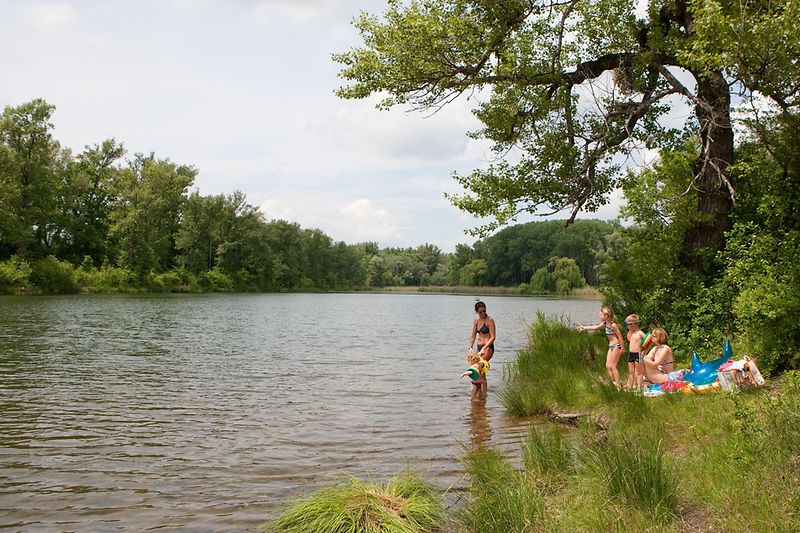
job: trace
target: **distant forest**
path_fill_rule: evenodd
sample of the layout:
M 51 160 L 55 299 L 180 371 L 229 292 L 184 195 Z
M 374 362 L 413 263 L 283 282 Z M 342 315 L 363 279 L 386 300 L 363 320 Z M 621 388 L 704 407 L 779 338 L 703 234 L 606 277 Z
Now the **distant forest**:
M 565 294 L 574 288 L 598 282 L 600 269 L 613 255 L 614 244 L 623 242 L 618 223 L 593 220 L 579 221 L 568 228 L 564 221 L 533 222 L 506 228 L 473 245 L 459 244 L 454 253 L 445 253 L 432 243 L 410 248 L 381 248 L 374 242 L 351 244 L 336 242 L 322 231 L 278 219 L 269 221 L 239 191 L 218 195 L 203 195 L 191 189 L 198 170 L 149 154 L 135 154 L 126 160 L 124 146 L 112 138 L 75 154 L 55 141 L 50 120 L 55 107 L 40 99 L 5 109 L 0 120 L 0 292 L 159 291 L 242 291 L 343 290 L 422 285 L 519 286 L 523 292 Z

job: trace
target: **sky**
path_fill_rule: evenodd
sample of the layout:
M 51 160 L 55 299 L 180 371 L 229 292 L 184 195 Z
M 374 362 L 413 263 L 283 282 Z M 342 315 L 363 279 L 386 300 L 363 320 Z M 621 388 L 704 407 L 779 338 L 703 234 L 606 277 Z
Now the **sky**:
M 270 219 L 278 218 L 298 223 L 304 228 L 319 228 L 335 240 L 350 243 L 376 241 L 382 247 L 433 244 L 450 253 L 458 243 L 472 244 L 477 239 L 464 233 L 482 222 L 450 205 L 443 194 L 462 192 L 452 175 L 487 166 L 493 157 L 486 143 L 467 138 L 466 133 L 480 127 L 470 111 L 476 102 L 460 99 L 433 116 L 398 108 L 387 112 L 375 109 L 376 98 L 356 101 L 338 99 L 333 92 L 342 84 L 330 55 L 361 45 L 351 21 L 360 11 L 380 13 L 386 8 L 384 0 L 132 0 L 128 1 L 0 0 L 0 107 L 15 106 L 39 97 L 54 105 L 54 138 L 77 153 L 110 137 L 124 144 L 128 156 L 146 152 L 199 170 L 193 187 L 204 195 L 241 192 Z M 616 192 L 607 206 L 578 218 L 616 218 L 622 197 Z

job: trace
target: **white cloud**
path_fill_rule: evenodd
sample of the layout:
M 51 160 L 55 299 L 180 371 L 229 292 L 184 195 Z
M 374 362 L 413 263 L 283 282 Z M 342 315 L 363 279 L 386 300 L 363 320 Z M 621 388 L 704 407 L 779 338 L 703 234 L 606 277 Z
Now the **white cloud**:
M 399 221 L 396 216 L 392 215 L 387 209 L 374 206 L 368 199 L 359 199 L 339 210 L 341 218 L 334 221 L 332 230 L 337 234 L 350 236 L 351 242 L 370 241 L 385 241 L 398 238 Z
M 326 199 L 312 198 L 305 199 L 293 198 L 294 199 L 267 200 L 261 203 L 260 209 L 268 220 L 279 219 L 297 223 L 304 228 L 319 228 L 336 241 L 344 241 L 350 243 L 369 241 L 375 241 L 384 245 L 400 245 L 404 242 L 401 229 L 406 217 L 397 215 L 365 198 L 358 199 L 342 206 Z
M 69 3 L 61 2 L 35 2 L 24 7 L 24 12 L 27 19 L 35 28 L 45 31 L 55 31 L 67 29 L 72 29 L 79 24 L 82 18 L 78 11 Z
M 297 222 L 298 216 L 292 207 L 283 202 L 276 200 L 267 200 L 260 204 L 259 208 L 267 220 L 284 220 L 292 222 Z
M 261 0 L 253 2 L 252 11 L 254 16 L 259 22 L 269 25 L 279 25 L 288 23 L 296 25 L 309 24 L 323 20 L 332 14 L 335 2 L 314 0 Z

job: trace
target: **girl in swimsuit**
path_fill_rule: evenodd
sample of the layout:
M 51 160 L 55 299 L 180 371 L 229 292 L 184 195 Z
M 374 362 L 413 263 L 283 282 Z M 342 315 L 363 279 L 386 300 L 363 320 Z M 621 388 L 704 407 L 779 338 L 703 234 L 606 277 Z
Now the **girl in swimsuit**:
M 654 328 L 651 333 L 651 337 L 655 346 L 644 356 L 645 378 L 652 383 L 663 383 L 670 380 L 670 374 L 674 369 L 674 359 L 672 349 L 666 344 L 667 340 L 667 332 L 662 328 Z
M 486 373 L 489 368 L 489 362 L 481 358 L 477 352 L 470 350 L 467 356 L 467 362 L 471 365 L 468 371 L 464 372 L 460 377 L 470 376 L 472 385 L 471 396 L 473 400 L 486 398 L 486 387 L 484 386 L 486 382 Z
M 614 314 L 612 309 L 607 306 L 602 306 L 599 314 L 601 321 L 599 324 L 589 326 L 579 325 L 576 330 L 580 332 L 587 331 L 596 331 L 602 329 L 607 337 L 609 344 L 606 361 L 606 369 L 610 379 L 613 381 L 618 390 L 621 388 L 620 374 L 617 367 L 624 343 L 622 335 L 619 327 L 614 321 Z

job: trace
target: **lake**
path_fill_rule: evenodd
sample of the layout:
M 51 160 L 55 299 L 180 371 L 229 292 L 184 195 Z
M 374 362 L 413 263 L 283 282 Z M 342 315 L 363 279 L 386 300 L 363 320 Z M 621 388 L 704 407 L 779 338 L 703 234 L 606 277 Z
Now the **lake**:
M 382 482 L 407 467 L 442 489 L 463 490 L 468 484 L 459 461 L 465 447 L 488 443 L 504 450 L 517 449 L 529 422 L 506 416 L 496 397 L 504 368 L 527 343 L 528 327 L 539 312 L 595 322 L 600 302 L 509 297 L 483 297 L 499 328 L 486 405 L 469 401 L 469 379 L 458 379 L 464 370 L 475 297 L 437 294 L 286 294 L 214 295 L 90 295 L 51 297 L 0 297 L 0 528 L 30 531 L 112 531 L 117 530 L 254 531 L 295 497 L 349 473 Z

